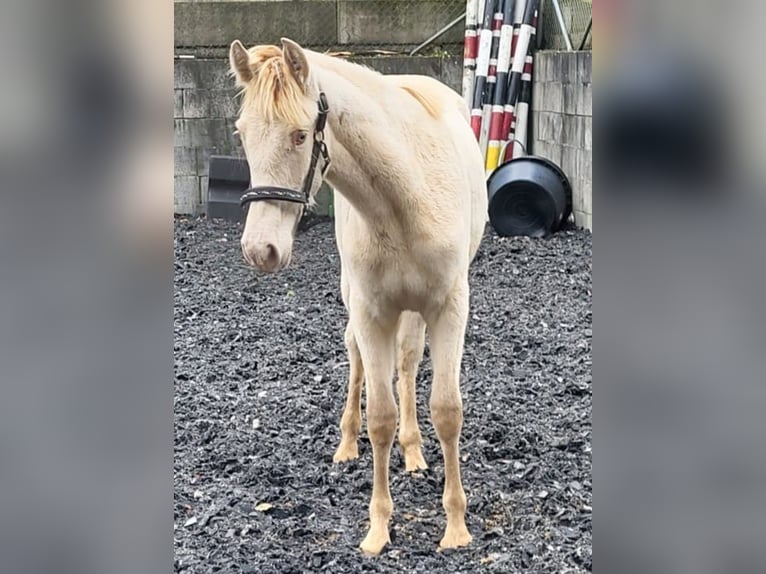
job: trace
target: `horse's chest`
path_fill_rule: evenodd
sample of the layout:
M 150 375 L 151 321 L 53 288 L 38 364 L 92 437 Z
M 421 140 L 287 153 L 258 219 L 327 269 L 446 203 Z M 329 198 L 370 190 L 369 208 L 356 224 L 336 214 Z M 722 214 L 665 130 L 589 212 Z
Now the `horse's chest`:
M 435 300 L 443 297 L 454 280 L 454 266 L 449 257 L 441 257 L 432 251 L 426 251 L 417 249 L 401 250 L 376 249 L 355 254 L 352 273 L 359 288 L 363 290 L 367 298 L 375 299 L 403 309 L 422 310 L 430 306 Z

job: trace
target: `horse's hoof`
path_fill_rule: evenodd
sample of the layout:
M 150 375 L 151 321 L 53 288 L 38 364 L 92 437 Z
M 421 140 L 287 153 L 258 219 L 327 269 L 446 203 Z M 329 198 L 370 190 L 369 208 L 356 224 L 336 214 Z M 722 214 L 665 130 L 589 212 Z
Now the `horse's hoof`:
M 359 547 L 366 556 L 377 556 L 390 541 L 390 539 L 387 529 L 382 532 L 374 532 L 371 529 Z
M 428 466 L 424 459 L 422 453 L 419 449 L 414 452 L 409 452 L 405 451 L 404 455 L 405 459 L 405 470 L 408 472 L 415 472 L 419 470 L 424 470 L 428 468 Z
M 336 451 L 333 457 L 333 463 L 339 463 L 344 462 L 358 458 L 358 448 L 355 442 L 351 444 L 341 444 Z
M 461 528 L 447 529 L 444 536 L 440 542 L 439 546 L 439 550 L 463 547 L 467 546 L 472 542 L 472 537 L 465 526 L 464 524 Z

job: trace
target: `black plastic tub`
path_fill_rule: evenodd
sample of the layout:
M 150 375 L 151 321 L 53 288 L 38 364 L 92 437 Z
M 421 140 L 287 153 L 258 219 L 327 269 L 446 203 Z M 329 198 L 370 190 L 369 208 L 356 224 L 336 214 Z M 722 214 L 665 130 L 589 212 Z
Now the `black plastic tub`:
M 537 156 L 524 156 L 512 160 L 499 166 L 490 176 L 487 182 L 490 222 L 500 236 L 520 236 L 543 237 L 557 231 L 569 217 L 572 207 L 572 188 L 566 175 L 560 167 L 550 160 Z

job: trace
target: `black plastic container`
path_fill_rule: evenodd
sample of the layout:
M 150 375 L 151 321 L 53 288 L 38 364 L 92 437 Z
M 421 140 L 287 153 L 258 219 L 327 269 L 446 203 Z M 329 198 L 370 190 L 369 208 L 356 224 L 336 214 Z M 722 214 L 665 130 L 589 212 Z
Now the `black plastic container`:
M 569 217 L 572 207 L 572 188 L 566 175 L 560 167 L 550 160 L 537 156 L 524 156 L 512 160 L 499 166 L 490 176 L 487 182 L 490 222 L 500 236 L 520 236 L 543 237 L 557 231 Z
M 246 159 L 235 157 L 214 155 L 210 157 L 208 184 L 207 211 L 207 218 L 222 218 L 235 221 L 243 221 L 246 211 L 240 207 L 240 199 L 243 192 L 249 187 L 250 179 L 249 167 Z

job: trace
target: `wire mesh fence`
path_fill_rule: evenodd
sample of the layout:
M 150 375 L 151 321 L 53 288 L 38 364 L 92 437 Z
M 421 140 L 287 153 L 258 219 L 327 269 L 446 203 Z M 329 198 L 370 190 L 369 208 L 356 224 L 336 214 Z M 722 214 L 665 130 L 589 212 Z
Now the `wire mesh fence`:
M 559 0 L 563 25 L 569 38 L 572 48 L 576 50 L 581 48 L 589 51 L 592 47 L 592 36 L 589 29 L 592 16 L 592 0 Z M 542 49 L 563 50 L 568 49 L 567 42 L 553 2 L 552 0 L 542 0 L 541 45 Z
M 249 45 L 255 44 L 278 43 L 281 36 L 286 36 L 309 48 L 339 51 L 393 51 L 399 53 L 407 53 L 438 32 L 444 32 L 424 50 L 461 53 L 464 33 L 464 23 L 460 18 L 465 10 L 465 0 L 259 0 L 239 1 L 217 0 L 175 0 L 175 32 L 177 48 L 198 48 L 213 49 L 227 47 L 232 38 L 239 38 Z

